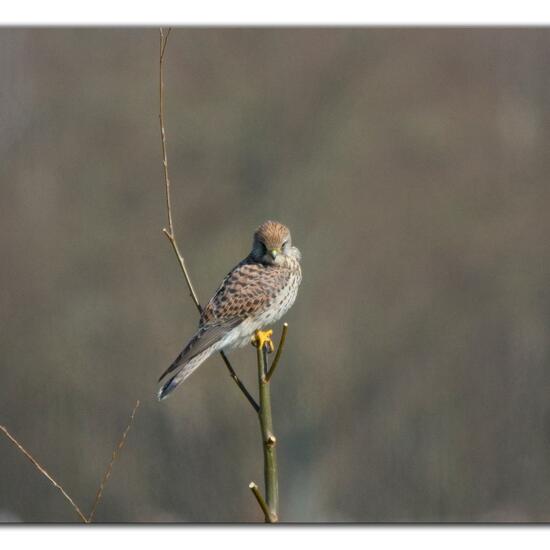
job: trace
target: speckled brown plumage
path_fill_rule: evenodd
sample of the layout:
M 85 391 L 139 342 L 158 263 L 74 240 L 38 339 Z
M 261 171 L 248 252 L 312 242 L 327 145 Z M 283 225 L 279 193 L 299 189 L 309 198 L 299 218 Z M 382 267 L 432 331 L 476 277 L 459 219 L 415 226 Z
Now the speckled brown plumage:
M 159 392 L 159 400 L 164 398 L 214 352 L 241 346 L 250 341 L 254 332 L 272 324 L 282 317 L 294 303 L 301 280 L 300 253 L 298 249 L 292 246 L 290 232 L 286 226 L 274 221 L 267 221 L 255 230 L 252 251 L 225 278 L 217 291 L 204 308 L 200 320 L 198 330 L 177 358 L 161 377 L 161 380 L 172 372 L 172 376 L 162 386 Z
M 249 257 L 238 264 L 226 278 L 214 296 L 205 307 L 201 320 L 201 325 L 219 318 L 241 317 L 245 318 L 271 306 L 280 291 L 290 280 L 292 276 L 292 271 L 290 267 L 283 267 L 260 264 Z

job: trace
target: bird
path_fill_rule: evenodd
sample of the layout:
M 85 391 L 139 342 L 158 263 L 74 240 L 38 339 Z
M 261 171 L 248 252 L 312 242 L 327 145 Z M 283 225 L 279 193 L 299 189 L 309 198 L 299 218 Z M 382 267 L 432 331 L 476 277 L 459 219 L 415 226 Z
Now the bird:
M 253 341 L 256 332 L 278 321 L 294 304 L 302 278 L 301 253 L 298 248 L 292 245 L 290 230 L 280 222 L 269 220 L 260 225 L 254 232 L 251 252 L 228 273 L 215 293 L 202 310 L 198 328 L 180 353 L 158 380 L 162 383 L 157 395 L 159 402 L 167 397 L 203 363 L 214 353 L 241 347 Z

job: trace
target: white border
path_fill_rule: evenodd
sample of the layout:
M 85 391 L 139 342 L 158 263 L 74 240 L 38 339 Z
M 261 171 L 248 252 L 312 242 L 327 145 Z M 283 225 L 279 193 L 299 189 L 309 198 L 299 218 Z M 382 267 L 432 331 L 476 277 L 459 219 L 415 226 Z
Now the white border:
M 308 0 L 279 0 L 275 2 L 263 2 L 256 0 L 202 0 L 191 2 L 170 0 L 162 2 L 139 2 L 127 0 L 95 0 L 91 2 L 79 2 L 64 0 L 21 0 L 16 2 L 3 1 L 0 13 L 0 23 L 4 25 L 155 25 L 285 25 L 488 25 L 533 25 L 550 24 L 550 2 L 543 0 L 502 1 L 490 0 L 462 0 L 458 2 L 449 2 L 421 0 L 340 0 L 328 2 Z
M 432 550 L 463 550 L 467 548 L 497 548 L 501 550 L 524 548 L 531 550 L 548 547 L 550 528 L 533 526 L 521 527 L 506 526 L 500 527 L 467 527 L 445 526 L 438 527 L 388 526 L 327 527 L 283 526 L 279 527 L 267 526 L 230 527 L 226 526 L 122 527 L 91 526 L 59 527 L 7 527 L 0 527 L 2 546 L 6 548 L 54 548 L 58 550 L 96 550 L 100 548 L 130 548 L 135 549 L 168 548 L 204 549 L 212 547 L 218 549 L 228 550 L 254 547 L 269 550 L 316 548 L 343 549 L 351 548 L 384 549 L 390 548 Z
M 60 26 L 73 25 L 91 26 L 96 25 L 185 25 L 220 26 L 255 25 L 550 25 L 550 2 L 529 0 L 518 2 L 475 1 L 465 0 L 451 3 L 420 0 L 375 2 L 343 0 L 324 4 L 320 1 L 280 0 L 276 3 L 240 0 L 185 2 L 141 2 L 96 0 L 92 3 L 53 0 L 47 1 L 33 1 L 3 2 L 0 23 L 5 26 L 24 25 Z M 443 527 L 374 526 L 264 527 L 178 526 L 170 527 L 138 526 L 132 527 L 76 526 L 72 527 L 0 526 L 2 546 L 8 548 L 25 547 L 27 543 L 37 548 L 96 550 L 100 544 L 110 548 L 128 547 L 148 549 L 172 544 L 186 548 L 203 548 L 210 545 L 227 550 L 255 545 L 265 550 L 298 547 L 349 548 L 360 544 L 370 548 L 390 548 L 463 550 L 465 546 L 476 548 L 497 547 L 501 550 L 523 547 L 531 549 L 548 547 L 550 527 Z

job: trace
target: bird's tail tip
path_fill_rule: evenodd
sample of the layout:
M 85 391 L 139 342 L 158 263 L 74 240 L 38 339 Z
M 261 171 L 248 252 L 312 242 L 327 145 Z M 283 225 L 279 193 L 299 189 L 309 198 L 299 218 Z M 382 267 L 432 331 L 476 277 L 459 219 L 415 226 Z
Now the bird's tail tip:
M 177 386 L 179 382 L 175 381 L 176 377 L 172 377 L 165 383 L 160 388 L 157 393 L 157 399 L 159 402 L 162 401 L 168 397 Z
M 211 347 L 203 351 L 183 365 L 177 365 L 181 368 L 174 374 L 162 385 L 157 393 L 157 397 L 158 401 L 162 401 L 167 397 L 184 381 L 213 353 L 213 348 Z M 175 370 L 171 367 L 162 378 L 169 372 Z

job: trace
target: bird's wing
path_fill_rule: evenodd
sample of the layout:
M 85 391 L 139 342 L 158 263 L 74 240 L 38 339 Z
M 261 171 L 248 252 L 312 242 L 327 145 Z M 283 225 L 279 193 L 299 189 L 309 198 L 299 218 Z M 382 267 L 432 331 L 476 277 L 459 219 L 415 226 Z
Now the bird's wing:
M 288 272 L 252 261 L 250 258 L 246 258 L 235 267 L 225 278 L 215 294 L 205 307 L 201 318 L 201 322 L 207 323 L 215 319 L 221 319 L 239 317 L 244 319 L 258 314 L 266 309 L 288 277 Z
M 289 277 L 289 271 L 255 262 L 249 257 L 239 263 L 225 278 L 215 294 L 204 308 L 201 317 L 199 329 L 182 352 L 160 378 L 161 381 L 167 374 L 184 365 L 196 356 L 223 338 L 229 331 L 233 329 L 246 319 L 256 316 L 267 309 Z
M 208 323 L 202 324 L 198 330 L 181 353 L 161 376 L 159 382 L 168 374 L 172 372 L 180 366 L 185 364 L 195 357 L 220 340 L 243 321 L 243 318 L 234 317 L 229 319 L 218 319 Z

